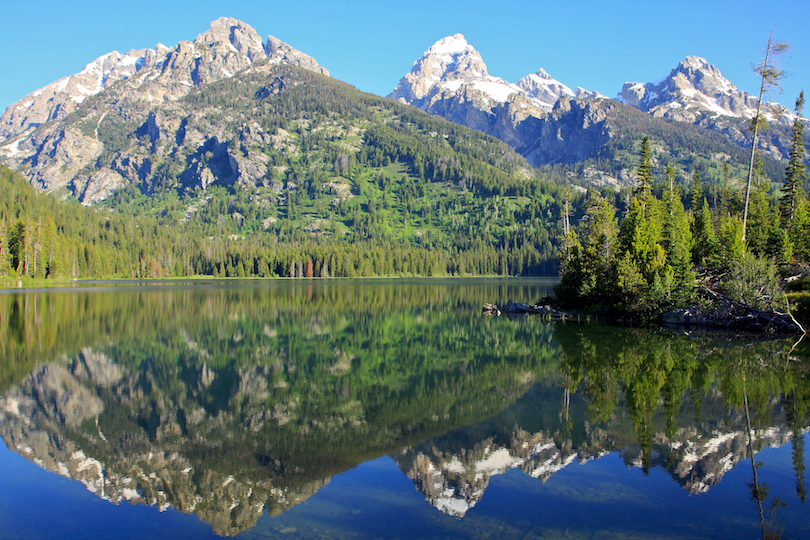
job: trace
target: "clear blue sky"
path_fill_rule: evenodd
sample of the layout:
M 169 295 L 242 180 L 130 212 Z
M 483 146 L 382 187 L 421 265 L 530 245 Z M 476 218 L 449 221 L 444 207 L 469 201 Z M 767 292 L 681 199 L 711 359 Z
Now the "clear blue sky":
M 801 88 L 810 89 L 810 0 L 737 1 L 683 0 L 679 2 L 637 1 L 476 1 L 409 0 L 400 2 L 315 0 L 199 1 L 145 0 L 122 3 L 105 0 L 4 0 L 0 9 L 0 109 L 58 78 L 76 73 L 95 58 L 113 50 L 121 52 L 163 44 L 172 47 L 182 40 L 192 40 L 220 16 L 232 16 L 249 24 L 265 39 L 270 34 L 314 57 L 334 77 L 377 95 L 387 95 L 427 48 L 442 37 L 461 32 L 481 54 L 491 74 L 512 82 L 542 67 L 552 76 L 572 88 L 579 86 L 614 98 L 625 81 L 648 82 L 662 78 L 687 55 L 703 56 L 739 88 L 755 95 L 760 85 L 750 66 L 759 58 L 772 25 L 777 39 L 791 43 L 792 53 L 782 63 L 790 75 L 783 83 L 784 93 L 772 99 L 792 108 Z

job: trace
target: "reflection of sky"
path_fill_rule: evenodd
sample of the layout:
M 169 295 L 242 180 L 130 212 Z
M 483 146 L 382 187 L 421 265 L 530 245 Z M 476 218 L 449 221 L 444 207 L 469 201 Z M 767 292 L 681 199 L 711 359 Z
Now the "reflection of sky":
M 108 538 L 142 540 L 146 539 L 217 538 L 209 525 L 201 521 L 194 515 L 185 515 L 171 508 L 161 513 L 154 507 L 126 504 L 115 505 L 103 500 L 86 489 L 81 482 L 68 479 L 40 468 L 35 464 L 8 450 L 4 444 L 0 445 L 0 539 L 30 539 L 37 538 L 60 539 L 94 539 Z
M 757 507 L 751 500 L 745 483 L 751 480 L 750 460 L 743 460 L 706 494 L 690 495 L 664 471 L 653 467 L 646 477 L 640 469 L 627 468 L 621 458 L 615 453 L 583 464 L 571 463 L 544 483 L 514 469 L 492 478 L 481 500 L 461 519 L 448 516 L 431 507 L 389 456 L 373 460 L 337 476 L 311 498 L 273 519 L 265 514 L 253 528 L 241 534 L 239 538 L 266 537 L 278 534 L 293 537 L 331 537 L 357 534 L 356 538 L 407 537 L 467 538 L 486 532 L 500 538 L 561 534 L 568 530 L 570 537 L 589 537 L 601 530 L 651 537 L 728 538 L 756 537 L 760 532 Z M 40 469 L 34 464 L 0 445 L 0 538 L 192 538 L 215 538 L 209 526 L 192 515 L 184 515 L 172 509 L 159 513 L 155 507 L 125 504 L 113 505 L 94 496 L 82 484 Z M 785 523 L 785 537 L 800 538 L 810 534 L 810 516 L 796 495 L 790 444 L 775 449 L 767 448 L 757 454 L 760 482 L 770 486 L 766 509 L 776 494 L 788 504 L 776 514 Z

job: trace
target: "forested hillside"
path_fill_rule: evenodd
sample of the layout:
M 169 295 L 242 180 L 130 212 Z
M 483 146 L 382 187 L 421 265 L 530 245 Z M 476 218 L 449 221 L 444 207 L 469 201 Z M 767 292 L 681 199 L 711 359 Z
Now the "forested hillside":
M 173 118 L 178 131 L 168 134 L 150 112 L 143 123 L 128 121 L 134 113 L 107 102 L 105 120 L 94 136 L 105 141 L 98 162 L 115 168 L 139 163 L 151 173 L 135 180 L 92 209 L 36 192 L 21 175 L 2 169 L 3 205 L 0 211 L 7 248 L 0 263 L 1 273 L 40 278 L 136 277 L 207 275 L 235 277 L 251 276 L 340 277 L 395 275 L 552 275 L 556 273 L 554 238 L 562 205 L 562 189 L 541 179 L 521 157 L 500 141 L 401 104 L 359 92 L 352 87 L 301 69 L 278 65 L 273 79 L 259 73 L 210 84 L 187 95 L 176 108 L 190 112 L 184 119 Z M 89 125 L 110 95 L 103 94 L 91 99 L 65 121 L 71 126 Z M 263 165 L 262 175 L 236 175 L 236 168 L 250 169 L 250 164 Z
M 673 187 L 684 186 L 696 172 L 704 179 L 702 194 L 716 212 L 739 212 L 742 202 L 741 180 L 745 166 L 745 152 L 714 133 L 695 126 L 657 118 L 610 100 L 573 100 L 557 108 L 546 122 L 565 135 L 569 123 L 587 119 L 579 137 L 561 139 L 572 151 L 587 150 L 585 161 L 536 169 L 504 142 L 412 107 L 361 92 L 346 84 L 303 68 L 260 61 L 236 75 L 205 84 L 159 106 L 141 98 L 125 80 L 86 100 L 65 118 L 38 127 L 43 143 L 18 165 L 30 173 L 47 167 L 78 171 L 72 182 L 39 195 L 24 177 L 4 167 L 0 176 L 0 276 L 43 279 L 128 278 L 207 275 L 221 277 L 353 277 L 362 276 L 557 275 L 557 246 L 565 213 L 572 224 L 584 215 L 584 189 L 572 185 L 597 186 L 622 215 L 630 210 L 628 185 L 636 185 L 636 176 L 625 173 L 639 164 L 639 140 L 650 134 L 649 165 L 660 176 L 669 165 Z M 759 170 L 766 201 L 775 192 L 766 181 L 784 179 L 784 167 L 767 156 Z M 588 149 L 588 141 L 604 135 L 606 144 Z M 628 176 L 621 182 L 598 181 L 612 174 Z M 57 161 L 69 158 L 67 144 L 80 164 Z M 663 182 L 649 189 L 663 197 Z M 87 209 L 76 200 L 98 203 Z

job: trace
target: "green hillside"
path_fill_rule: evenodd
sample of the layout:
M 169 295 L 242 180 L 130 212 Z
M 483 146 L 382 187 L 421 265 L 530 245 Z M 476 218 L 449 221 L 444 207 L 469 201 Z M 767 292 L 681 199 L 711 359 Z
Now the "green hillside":
M 106 126 L 96 135 L 105 145 L 96 167 L 148 162 L 150 172 L 90 210 L 71 203 L 57 204 L 54 198 L 35 194 L 24 178 L 4 168 L 1 189 L 14 195 L 3 198 L 2 217 L 9 247 L 0 272 L 41 278 L 144 277 L 197 275 L 236 276 L 513 275 L 554 275 L 556 254 L 552 241 L 560 214 L 561 188 L 542 180 L 520 156 L 500 141 L 401 104 L 360 92 L 345 84 L 295 67 L 277 66 L 272 75 L 248 74 L 217 82 L 191 93 L 169 110 L 154 112 L 111 91 L 92 98 L 64 121 L 66 126 Z M 242 158 L 267 165 L 265 174 L 253 183 L 234 181 L 234 164 Z M 171 118 L 179 128 L 169 139 L 154 117 Z M 195 147 L 189 133 L 209 133 L 209 139 Z M 268 136 L 251 138 L 247 133 L 253 125 Z M 211 181 L 201 186 L 197 181 L 200 174 Z

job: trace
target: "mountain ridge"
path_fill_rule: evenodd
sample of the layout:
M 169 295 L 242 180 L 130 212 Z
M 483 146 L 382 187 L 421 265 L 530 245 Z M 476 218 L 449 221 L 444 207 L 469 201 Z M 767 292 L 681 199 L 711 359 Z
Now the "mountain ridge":
M 105 199 L 128 184 L 150 182 L 165 159 L 160 146 L 197 144 L 180 158 L 175 154 L 176 169 L 164 169 L 185 184 L 201 186 L 204 190 L 218 178 L 243 178 L 254 186 L 269 170 L 266 157 L 244 160 L 250 152 L 229 151 L 230 137 L 219 132 L 234 119 L 222 113 L 207 127 L 188 132 L 185 122 L 197 113 L 181 102 L 191 91 L 225 79 L 241 78 L 259 72 L 271 77 L 269 66 L 285 64 L 328 76 L 329 72 L 311 57 L 271 36 L 264 41 L 252 27 L 233 18 L 219 18 L 192 42 L 182 41 L 172 48 L 161 46 L 121 55 L 113 52 L 98 58 L 79 73 L 32 93 L 8 108 L 0 120 L 0 159 L 26 175 L 39 190 L 68 193 L 89 205 Z M 719 133 L 738 148 L 747 144 L 745 114 L 750 114 L 753 98 L 739 91 L 703 58 L 689 57 L 658 83 L 626 83 L 617 101 L 579 87 L 575 92 L 540 68 L 514 84 L 490 74 L 479 52 L 460 33 L 437 40 L 415 63 L 389 97 L 500 139 L 526 158 L 531 166 L 585 163 L 612 177 L 608 182 L 617 187 L 632 184 L 632 163 L 624 158 L 617 172 L 615 151 L 609 146 L 624 132 L 622 147 L 629 148 L 638 137 L 637 124 L 646 123 L 622 108 L 629 105 L 655 119 L 692 123 L 709 132 Z M 782 116 L 775 129 L 762 137 L 760 146 L 776 160 L 786 157 L 790 138 Z M 200 168 L 200 158 L 209 151 L 222 166 L 219 173 Z M 285 83 L 279 80 L 265 86 L 263 92 L 278 93 Z M 728 97 L 723 106 L 709 103 L 711 95 Z M 147 145 L 134 154 L 123 147 L 134 143 Z M 692 157 L 677 156 L 684 173 Z M 683 153 L 674 148 L 669 157 Z M 139 126 L 126 126 L 137 119 Z
M 232 75 L 257 61 L 269 58 L 271 63 L 281 62 L 302 67 L 328 76 L 329 72 L 309 56 L 272 36 L 265 42 L 251 26 L 234 18 L 222 17 L 212 22 L 208 30 L 200 34 L 193 42 L 181 41 L 172 49 L 159 43 L 154 49 L 133 50 L 124 55 L 114 51 L 101 56 L 91 62 L 79 73 L 62 78 L 25 96 L 8 107 L 0 119 L 0 143 L 48 121 L 62 119 L 90 96 L 98 94 L 118 81 L 131 79 L 140 85 L 153 81 L 168 83 L 174 81 L 191 88 Z M 175 99 L 183 94 L 181 88 L 167 97 L 148 94 L 147 99 Z

